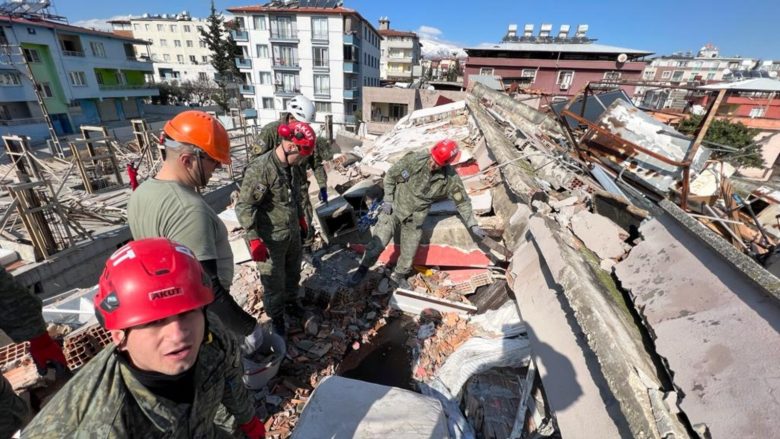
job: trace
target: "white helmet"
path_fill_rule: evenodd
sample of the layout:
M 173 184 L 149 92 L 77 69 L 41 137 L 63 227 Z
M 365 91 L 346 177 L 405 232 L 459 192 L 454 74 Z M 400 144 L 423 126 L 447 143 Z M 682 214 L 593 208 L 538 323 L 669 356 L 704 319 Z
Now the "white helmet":
M 302 95 L 297 95 L 288 102 L 286 111 L 292 115 L 297 121 L 311 124 L 314 122 L 315 114 L 315 108 L 313 104 L 309 99 Z

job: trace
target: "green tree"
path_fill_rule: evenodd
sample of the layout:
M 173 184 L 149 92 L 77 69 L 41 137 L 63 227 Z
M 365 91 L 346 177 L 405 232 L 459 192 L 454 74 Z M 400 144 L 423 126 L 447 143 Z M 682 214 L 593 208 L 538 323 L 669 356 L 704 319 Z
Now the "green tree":
M 157 86 L 159 90 L 159 96 L 152 96 L 152 103 L 162 105 L 173 105 L 187 98 L 187 92 L 181 87 L 177 81 L 174 81 L 170 83 L 164 82 L 160 82 Z
M 212 52 L 211 65 L 216 69 L 215 81 L 217 86 L 210 98 L 227 113 L 232 101 L 238 101 L 237 83 L 240 75 L 234 59 L 241 56 L 241 52 L 227 29 L 223 16 L 216 11 L 214 0 L 211 3 L 210 14 L 206 20 L 207 24 L 206 28 L 201 30 L 201 39 Z
M 759 130 L 749 128 L 739 122 L 732 122 L 722 119 L 714 119 L 711 124 L 704 138 L 705 141 L 736 148 L 736 151 L 726 151 L 714 147 L 712 158 L 726 161 L 738 166 L 763 167 L 764 163 L 759 145 L 755 143 L 754 139 Z M 703 116 L 692 116 L 681 121 L 677 128 L 682 134 L 694 135 L 696 129 L 701 123 Z

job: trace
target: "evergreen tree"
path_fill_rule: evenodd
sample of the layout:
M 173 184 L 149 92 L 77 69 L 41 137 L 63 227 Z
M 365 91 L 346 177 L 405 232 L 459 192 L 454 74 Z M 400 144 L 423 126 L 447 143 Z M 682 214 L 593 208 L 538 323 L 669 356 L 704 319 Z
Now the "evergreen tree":
M 734 123 L 723 119 L 714 119 L 711 124 L 703 140 L 735 148 L 737 152 L 719 151 L 714 152 L 712 158 L 719 159 L 729 162 L 736 166 L 763 167 L 764 163 L 759 146 L 755 143 L 754 139 L 759 130 L 752 129 L 739 122 Z M 703 116 L 692 116 L 681 121 L 677 128 L 682 134 L 694 135 L 696 129 L 700 124 Z
M 238 94 L 236 85 L 240 76 L 234 58 L 242 56 L 239 48 L 228 31 L 222 15 L 217 13 L 214 0 L 212 0 L 206 28 L 201 30 L 201 39 L 212 52 L 211 64 L 216 70 L 215 82 L 218 86 L 210 98 L 226 112 L 230 106 L 231 100 L 235 99 L 237 104 Z

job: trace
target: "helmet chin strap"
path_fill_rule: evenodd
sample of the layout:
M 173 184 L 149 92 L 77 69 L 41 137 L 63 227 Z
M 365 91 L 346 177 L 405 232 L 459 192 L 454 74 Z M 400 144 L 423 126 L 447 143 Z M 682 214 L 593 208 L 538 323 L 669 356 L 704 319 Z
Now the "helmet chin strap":
M 206 187 L 207 183 L 203 169 L 203 163 L 202 156 L 203 152 L 198 149 L 195 153 L 198 163 L 197 169 L 198 167 L 197 175 L 199 187 Z

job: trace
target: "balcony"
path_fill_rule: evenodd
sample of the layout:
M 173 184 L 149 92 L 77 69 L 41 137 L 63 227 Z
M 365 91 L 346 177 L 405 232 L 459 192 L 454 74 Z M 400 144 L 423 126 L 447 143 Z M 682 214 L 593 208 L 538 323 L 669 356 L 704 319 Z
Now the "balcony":
M 297 42 L 299 41 L 297 33 L 297 29 L 272 29 L 270 33 L 270 42 Z
M 245 30 L 231 30 L 230 32 L 233 39 L 238 42 L 247 42 L 248 40 L 248 32 Z
M 132 90 L 145 89 L 156 88 L 158 84 L 152 83 L 145 83 L 143 84 L 115 84 L 109 85 L 103 84 L 99 84 L 99 88 L 101 91 L 124 90 Z
M 344 37 L 344 44 L 346 45 L 359 46 L 359 39 L 356 35 L 352 34 L 345 34 Z
M 344 89 L 344 99 L 351 100 L 358 99 L 360 95 L 360 91 L 359 88 L 355 87 L 356 88 L 348 89 Z
M 355 62 L 345 61 L 344 62 L 344 73 L 358 73 L 359 71 L 359 64 Z
M 254 95 L 255 93 L 255 87 L 252 85 L 241 84 L 239 87 L 240 89 L 240 93 L 243 95 Z
M 245 58 L 235 58 L 236 67 L 240 69 L 250 69 L 252 68 L 252 64 L 251 59 Z
M 300 88 L 288 87 L 283 86 L 285 85 L 275 85 L 275 95 L 283 97 L 291 96 L 290 97 L 301 94 Z
M 273 64 L 272 68 L 275 70 L 283 70 L 298 71 L 301 69 L 297 59 L 277 59 L 279 58 L 273 60 Z
M 74 57 L 85 57 L 85 53 L 83 51 L 79 51 L 63 50 L 63 56 Z

